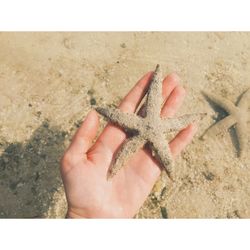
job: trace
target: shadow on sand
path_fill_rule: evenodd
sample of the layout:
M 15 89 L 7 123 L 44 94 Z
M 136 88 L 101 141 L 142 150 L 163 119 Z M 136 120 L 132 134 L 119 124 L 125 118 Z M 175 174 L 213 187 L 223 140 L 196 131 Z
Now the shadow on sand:
M 214 111 L 217 112 L 217 116 L 214 123 L 205 130 L 201 137 L 202 138 L 206 135 L 207 131 L 211 129 L 212 127 L 216 125 L 216 123 L 223 119 L 229 115 L 226 111 L 215 103 L 208 97 L 204 94 L 203 95 L 203 96 L 209 104 Z M 240 148 L 238 139 L 236 131 L 234 126 L 233 126 L 229 128 L 228 131 L 230 135 L 232 143 L 233 144 L 236 151 L 236 154 L 238 158 L 240 154 Z M 242 95 L 241 95 L 239 99 L 238 97 L 237 104 L 238 102 Z
M 59 168 L 59 162 L 64 150 L 64 143 L 67 133 L 61 130 L 57 127 L 51 127 L 48 121 L 44 121 L 40 127 L 35 131 L 30 139 L 23 143 L 12 143 L 8 144 L 1 141 L 0 147 L 4 149 L 0 157 L 0 218 L 40 218 L 45 217 L 49 207 L 51 204 L 54 192 L 57 191 L 62 184 Z

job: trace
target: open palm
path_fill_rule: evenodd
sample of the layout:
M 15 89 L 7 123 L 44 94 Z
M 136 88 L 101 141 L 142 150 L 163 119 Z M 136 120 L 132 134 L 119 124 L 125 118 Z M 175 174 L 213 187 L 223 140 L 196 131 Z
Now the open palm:
M 131 158 L 123 168 L 111 180 L 107 181 L 107 172 L 115 154 L 126 138 L 126 134 L 118 127 L 109 123 L 104 129 L 93 145 L 93 141 L 96 136 L 99 124 L 99 120 L 97 112 L 93 110 L 87 115 L 85 120 L 75 135 L 71 144 L 63 156 L 61 163 L 61 174 L 63 179 L 68 205 L 67 217 L 78 218 L 82 217 L 89 218 L 131 218 L 136 214 L 150 192 L 161 171 L 159 165 L 146 148 L 141 149 L 135 154 Z M 171 74 L 163 80 L 162 90 L 164 103 L 161 113 L 162 117 L 172 117 L 181 105 L 185 96 L 185 90 L 179 84 L 179 77 L 175 74 Z M 154 72 L 150 72 L 143 76 L 122 101 L 119 107 L 123 112 L 135 112 L 146 92 L 152 76 Z M 179 132 L 173 140 L 169 143 L 171 151 L 174 157 L 180 153 L 191 140 L 196 130 L 196 124 L 191 124 L 186 128 Z

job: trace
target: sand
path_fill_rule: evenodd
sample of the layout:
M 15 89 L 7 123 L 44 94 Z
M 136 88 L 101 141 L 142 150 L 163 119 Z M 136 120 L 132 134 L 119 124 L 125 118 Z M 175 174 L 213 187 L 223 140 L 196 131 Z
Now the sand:
M 198 137 L 212 124 L 226 115 L 222 110 L 214 109 L 201 94 L 201 90 L 208 90 L 235 102 L 238 98 L 250 85 L 250 33 L 0 33 L 0 211 L 0 217 L 5 218 L 13 217 L 18 218 L 60 218 L 65 216 L 66 202 L 59 171 L 59 161 L 72 136 L 81 122 L 91 108 L 111 103 L 118 104 L 120 100 L 143 74 L 154 68 L 159 62 L 165 75 L 173 71 L 178 73 L 182 80 L 182 84 L 187 90 L 188 94 L 182 107 L 177 115 L 188 113 L 204 112 L 208 114 L 200 123 L 198 134 L 193 141 L 176 161 L 174 170 L 175 182 L 171 182 L 164 172 L 136 217 L 141 218 L 250 218 L 250 172 L 249 139 L 245 159 L 238 159 L 236 150 L 233 130 L 216 139 L 208 138 L 203 142 Z M 246 137 L 250 134 L 249 122 Z M 102 127 L 106 124 L 102 118 Z

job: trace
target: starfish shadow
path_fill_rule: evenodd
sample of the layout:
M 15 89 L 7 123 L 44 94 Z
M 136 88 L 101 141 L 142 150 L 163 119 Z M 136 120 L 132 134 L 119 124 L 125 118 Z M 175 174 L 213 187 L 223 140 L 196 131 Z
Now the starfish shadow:
M 236 150 L 237 157 L 240 157 L 240 146 L 236 131 L 235 127 L 233 125 L 232 127 L 228 129 L 231 139 L 233 145 Z
M 201 140 L 203 140 L 206 134 L 215 124 L 229 115 L 226 111 L 217 104 L 210 99 L 205 93 L 202 93 L 203 96 L 208 103 L 214 111 L 218 114 L 215 118 L 215 122 L 211 125 L 204 131 L 200 137 Z M 233 126 L 228 129 L 232 143 L 236 150 L 237 157 L 239 157 L 240 153 L 240 149 L 239 140 L 238 140 L 236 131 L 234 126 Z M 246 91 L 244 92 L 243 92 L 237 100 L 237 104 L 239 101 Z
M 239 103 L 242 98 L 247 92 L 249 89 L 250 88 L 246 89 L 243 93 L 241 93 L 237 99 L 236 103 L 237 107 Z
M 40 127 L 34 131 L 33 135 L 28 141 L 24 142 L 9 143 L 1 142 L 0 147 L 4 148 L 3 152 L 0 156 L 0 218 L 42 218 L 48 210 L 52 202 L 53 195 L 62 185 L 59 168 L 59 161 L 64 151 L 64 144 L 66 132 L 55 126 L 50 126 L 49 121 L 44 121 Z

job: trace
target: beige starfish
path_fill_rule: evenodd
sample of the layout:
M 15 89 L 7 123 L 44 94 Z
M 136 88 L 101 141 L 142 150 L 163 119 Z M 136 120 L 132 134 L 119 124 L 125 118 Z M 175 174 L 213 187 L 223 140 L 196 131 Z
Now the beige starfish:
M 239 146 L 240 151 L 239 152 L 239 157 L 242 158 L 244 154 L 247 143 L 248 138 L 247 137 L 247 132 L 248 112 L 248 108 L 250 104 L 250 89 L 248 89 L 242 96 L 240 100 L 237 105 L 228 100 L 224 98 L 207 92 L 203 92 L 205 96 L 206 96 L 213 102 L 219 106 L 226 111 L 229 115 L 223 119 L 216 123 L 210 128 L 205 133 L 202 137 L 203 139 L 207 136 L 214 136 L 224 132 L 234 125 L 236 130 Z
M 109 170 L 107 177 L 108 179 L 113 177 L 122 166 L 128 161 L 132 154 L 133 154 L 141 148 L 147 143 L 160 163 L 165 169 L 171 179 L 173 161 L 168 143 L 166 142 L 165 135 L 173 131 L 177 131 L 184 128 L 189 124 L 195 121 L 200 114 L 185 115 L 178 118 L 161 118 L 161 110 L 163 102 L 162 95 L 162 77 L 160 67 L 161 66 L 157 65 L 148 90 L 145 108 L 145 117 L 141 117 L 133 113 L 125 113 L 118 109 L 109 107 L 105 108 L 101 107 L 96 108 L 96 110 L 110 121 L 126 130 L 131 135 L 123 145 L 115 158 L 114 163 Z

